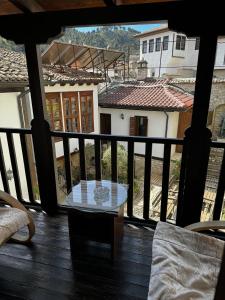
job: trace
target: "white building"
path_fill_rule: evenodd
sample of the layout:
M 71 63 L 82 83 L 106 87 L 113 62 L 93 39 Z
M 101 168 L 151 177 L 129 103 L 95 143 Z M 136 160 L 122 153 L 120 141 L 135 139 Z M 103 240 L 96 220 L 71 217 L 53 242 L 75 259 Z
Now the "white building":
M 90 133 L 99 133 L 98 106 L 98 84 L 104 81 L 100 74 L 94 74 L 64 66 L 57 66 L 43 65 L 43 73 L 45 89 L 45 104 L 44 106 L 46 118 L 49 122 L 51 130 Z M 33 118 L 32 107 L 29 90 L 28 78 L 25 57 L 22 53 L 0 49 L 0 128 L 30 128 L 30 123 Z M 28 199 L 27 183 L 24 168 L 23 157 L 18 133 L 13 135 L 16 152 L 16 156 L 23 199 Z M 0 133 L 0 139 L 4 162 L 8 177 L 9 186 L 11 194 L 16 196 L 14 180 L 12 174 L 12 168 L 6 135 L 5 133 Z M 55 139 L 55 154 L 57 159 L 63 156 L 63 142 L 59 139 Z M 29 154 L 31 169 L 35 170 L 35 164 L 32 146 L 32 142 L 29 145 Z M 76 139 L 71 139 L 70 144 L 70 150 L 72 154 L 78 146 L 78 143 Z M 0 190 L 2 187 L 1 175 L 0 177 Z
M 199 38 L 187 38 L 184 34 L 169 30 L 167 25 L 162 25 L 160 26 L 136 35 L 134 36 L 140 39 L 140 60 L 143 60 L 147 62 L 147 77 L 177 77 L 175 76 L 184 77 L 195 77 L 196 72 L 199 48 Z M 215 64 L 215 76 L 225 76 L 225 39 L 221 37 L 218 39 L 217 52 Z
M 132 83 L 112 84 L 108 90 L 99 95 L 100 130 L 102 134 L 122 135 L 143 136 L 169 138 L 175 138 L 179 137 L 181 127 L 185 129 L 189 124 L 185 127 L 184 121 L 191 120 L 187 115 L 189 115 L 193 102 L 193 96 L 167 84 L 167 80 L 152 80 L 148 82 L 139 81 Z M 153 149 L 152 156 L 158 158 L 162 158 L 164 149 L 162 144 L 153 144 Z M 145 145 L 142 143 L 135 143 L 135 153 L 145 155 Z M 175 147 L 172 147 L 172 155 L 175 151 Z

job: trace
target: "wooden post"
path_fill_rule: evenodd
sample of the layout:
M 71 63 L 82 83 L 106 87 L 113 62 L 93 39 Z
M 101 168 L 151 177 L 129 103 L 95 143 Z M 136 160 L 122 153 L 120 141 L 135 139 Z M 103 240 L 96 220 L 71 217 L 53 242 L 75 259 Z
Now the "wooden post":
M 54 162 L 53 149 L 49 123 L 45 120 L 44 105 L 44 89 L 43 84 L 40 52 L 39 47 L 32 41 L 27 41 L 25 44 L 26 55 L 30 89 L 34 118 L 31 123 L 31 126 L 33 141 L 36 164 L 41 204 L 43 210 L 50 214 L 54 214 L 57 209 L 57 195 Z
M 207 170 L 208 162 L 210 150 L 211 134 L 210 130 L 206 128 L 212 81 L 214 68 L 214 64 L 217 44 L 217 35 L 202 35 L 200 38 L 200 46 L 197 71 L 192 120 L 191 127 L 186 130 L 185 135 L 184 144 L 186 156 L 184 162 L 184 187 L 182 191 L 182 195 L 179 195 L 179 198 L 177 210 L 177 225 L 184 226 L 196 222 L 200 220 Z

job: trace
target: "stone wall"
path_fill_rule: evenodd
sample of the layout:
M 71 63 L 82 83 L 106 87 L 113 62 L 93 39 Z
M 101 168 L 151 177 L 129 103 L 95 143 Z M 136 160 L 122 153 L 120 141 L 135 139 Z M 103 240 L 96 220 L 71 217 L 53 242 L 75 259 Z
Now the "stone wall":
M 216 109 L 214 111 L 213 117 L 212 128 L 213 138 L 219 137 L 220 138 L 224 138 L 224 136 L 221 136 L 221 131 L 222 123 L 225 117 L 225 103 L 216 107 Z
M 216 107 L 222 104 L 225 104 L 225 79 L 224 82 L 219 82 L 219 79 L 218 82 L 214 82 L 212 86 L 210 103 L 210 107 L 209 110 L 211 111 L 215 110 Z M 195 87 L 195 82 L 190 82 L 192 83 L 173 83 L 173 85 L 177 86 L 190 93 L 194 93 Z
M 217 82 L 214 82 L 212 86 L 210 102 L 209 111 L 213 112 L 212 123 L 213 124 L 208 124 L 210 128 L 212 131 L 213 139 L 220 137 L 220 133 L 222 121 L 225 116 L 225 80 L 218 80 L 214 80 Z M 194 94 L 195 86 L 195 81 L 189 82 L 176 83 L 176 80 L 172 80 L 172 84 L 190 93 Z M 180 80 L 178 78 L 177 82 Z

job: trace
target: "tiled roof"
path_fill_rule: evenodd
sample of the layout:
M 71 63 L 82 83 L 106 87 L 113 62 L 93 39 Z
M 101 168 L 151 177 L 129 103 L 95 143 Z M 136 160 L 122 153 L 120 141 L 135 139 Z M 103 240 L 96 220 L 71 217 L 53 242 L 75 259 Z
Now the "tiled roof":
M 99 95 L 99 105 L 103 107 L 125 108 L 130 109 L 153 110 L 181 111 L 185 111 L 192 107 L 193 103 L 193 95 L 190 94 L 183 91 L 178 88 L 171 86 L 166 82 L 169 80 L 158 80 L 150 82 L 140 82 L 126 83 L 117 85 L 113 85 L 106 91 L 105 91 Z
M 11 51 L 1 48 L 0 49 L 0 83 L 12 83 L 12 87 L 14 83 L 28 85 L 28 78 L 26 61 L 24 53 Z M 43 65 L 43 75 L 45 83 L 53 84 L 60 83 L 68 83 L 72 84 L 79 83 L 98 83 L 104 81 L 101 75 L 81 70 L 72 69 L 72 68 L 64 66 L 57 66 Z
M 176 78 L 170 79 L 169 78 L 168 83 L 175 84 L 191 83 L 195 83 L 196 79 L 195 77 L 191 78 Z M 213 78 L 213 83 L 223 83 L 225 82 L 225 78 Z

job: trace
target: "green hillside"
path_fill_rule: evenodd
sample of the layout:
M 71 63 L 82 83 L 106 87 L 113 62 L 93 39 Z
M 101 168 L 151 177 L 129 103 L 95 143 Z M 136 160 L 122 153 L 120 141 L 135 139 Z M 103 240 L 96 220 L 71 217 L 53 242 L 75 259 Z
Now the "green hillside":
M 128 47 L 129 47 L 132 53 L 139 51 L 139 40 L 132 37 L 139 32 L 131 28 L 127 28 L 120 26 L 106 26 L 104 27 L 100 27 L 93 31 L 89 32 L 82 32 L 72 28 L 66 30 L 65 33 L 59 40 L 66 42 L 70 42 L 83 45 L 82 44 L 99 47 L 104 48 L 110 47 L 110 48 L 118 50 L 127 51 Z
M 127 28 L 120 26 L 104 26 L 96 28 L 98 29 L 88 32 L 83 32 L 76 30 L 78 29 L 70 28 L 66 29 L 64 35 L 59 39 L 60 41 L 69 42 L 82 45 L 82 44 L 104 48 L 108 47 L 114 49 L 123 51 L 127 51 L 129 46 L 131 53 L 138 53 L 139 49 L 139 43 L 137 38 L 136 40 L 133 36 L 139 32 L 131 28 Z M 0 36 L 0 47 L 16 51 L 23 51 L 23 45 L 17 45 L 13 42 L 5 39 Z M 45 49 L 47 45 L 42 45 L 41 48 L 42 50 Z

